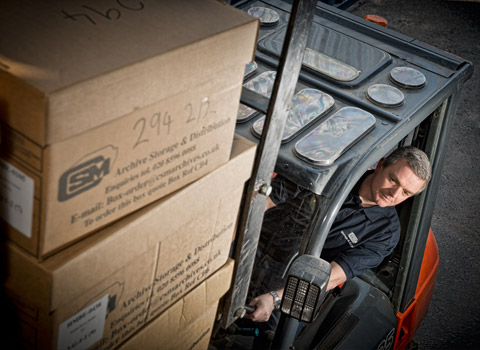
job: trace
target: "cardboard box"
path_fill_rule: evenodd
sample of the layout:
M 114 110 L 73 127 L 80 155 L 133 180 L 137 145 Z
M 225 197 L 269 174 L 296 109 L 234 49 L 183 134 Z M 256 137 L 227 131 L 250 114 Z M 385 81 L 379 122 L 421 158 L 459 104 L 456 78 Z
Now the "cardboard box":
M 8 242 L 6 256 L 10 273 L 4 285 L 9 296 L 14 302 L 23 321 L 25 340 L 32 348 L 43 349 L 111 349 L 118 345 L 181 298 L 224 264 L 227 260 L 245 181 L 249 178 L 255 152 L 255 144 L 239 137 L 234 143 L 231 160 L 213 172 L 182 189 L 118 221 L 97 233 L 40 262 L 12 242 Z
M 156 350 L 168 350 L 187 349 L 191 350 L 207 349 L 213 328 L 219 299 L 227 292 L 230 286 L 233 271 L 234 261 L 230 259 L 221 269 L 184 297 L 169 308 L 156 319 L 151 322 L 142 329 L 119 348 L 121 350 L 132 350 L 143 349 Z
M 0 124 L 1 140 L 0 163 L 0 217 L 9 224 L 8 233 L 10 238 L 34 255 L 43 258 L 119 218 L 190 183 L 228 161 L 234 130 L 245 65 L 253 59 L 258 22 L 243 12 L 214 0 L 142 1 L 120 1 L 108 0 L 101 3 L 83 0 L 43 2 L 28 0 L 19 2 L 3 2 L 0 6 L 0 31 L 11 35 L 0 39 Z

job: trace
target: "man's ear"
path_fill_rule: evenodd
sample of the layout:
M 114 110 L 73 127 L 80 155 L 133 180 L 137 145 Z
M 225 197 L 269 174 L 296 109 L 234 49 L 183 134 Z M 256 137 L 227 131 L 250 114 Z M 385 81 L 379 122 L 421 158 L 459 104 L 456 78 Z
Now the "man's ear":
M 377 173 L 382 167 L 383 169 L 383 165 L 385 158 L 381 158 L 379 162 L 378 162 L 374 172 Z

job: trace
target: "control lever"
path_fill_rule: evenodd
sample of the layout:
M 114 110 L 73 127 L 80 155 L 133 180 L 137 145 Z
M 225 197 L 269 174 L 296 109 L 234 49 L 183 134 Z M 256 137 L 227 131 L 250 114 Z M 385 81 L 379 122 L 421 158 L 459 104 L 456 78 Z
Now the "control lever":
M 254 312 L 257 309 L 253 306 L 247 305 L 244 306 L 246 313 L 250 314 Z
M 235 317 L 238 318 L 243 318 L 247 313 L 249 314 L 253 313 L 256 309 L 254 306 L 246 305 L 245 305 L 238 308 L 235 313 Z

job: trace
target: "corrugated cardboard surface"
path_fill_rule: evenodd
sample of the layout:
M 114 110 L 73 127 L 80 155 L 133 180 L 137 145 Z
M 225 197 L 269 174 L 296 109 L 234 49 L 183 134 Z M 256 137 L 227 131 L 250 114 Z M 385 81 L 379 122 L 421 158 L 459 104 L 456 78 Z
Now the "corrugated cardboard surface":
M 219 298 L 225 294 L 230 286 L 231 278 L 233 270 L 233 260 L 229 260 L 226 265 L 179 301 L 173 305 L 157 318 L 147 325 L 120 347 L 119 349 L 126 350 L 147 349 L 152 350 L 156 349 L 160 350 L 175 349 L 207 349 L 211 334 Z
M 0 125 L 2 144 L 0 159 L 0 210 L 1 216 L 9 224 L 8 237 L 39 258 L 44 258 L 121 217 L 188 184 L 228 161 L 243 78 L 244 67 L 253 57 L 258 22 L 242 12 L 213 0 L 124 2 L 118 1 L 89 4 L 76 0 L 67 3 L 59 1 L 44 3 L 36 1 L 8 2 L 0 4 L 0 31 L 14 32 L 17 40 L 0 38 Z
M 9 114 L 0 118 L 33 141 L 41 145 L 55 143 L 152 104 L 167 97 L 190 89 L 209 80 L 217 73 L 235 65 L 248 63 L 253 57 L 255 20 L 242 12 L 213 0 L 188 0 L 166 1 L 146 0 L 129 2 L 108 0 L 101 3 L 78 0 L 40 2 L 33 0 L 18 2 L 2 2 L 0 6 L 0 31 L 11 34 L 0 38 L 0 79 L 13 85 L 0 88 L 0 96 L 7 98 Z M 36 107 L 31 111 L 44 117 L 39 119 L 28 113 L 32 104 Z
M 56 348 L 57 341 L 74 349 L 86 344 L 94 349 L 109 349 L 119 344 L 194 288 L 225 263 L 228 255 L 244 183 L 250 175 L 255 149 L 252 143 L 239 137 L 234 144 L 230 161 L 210 174 L 182 189 L 118 221 L 114 224 L 41 262 L 24 252 L 13 243 L 7 245 L 7 257 L 9 265 L 9 276 L 5 283 L 6 289 L 18 308 L 26 329 L 31 329 L 29 342 L 38 348 Z M 100 326 L 93 321 L 84 325 L 83 320 L 106 320 Z M 72 337 L 64 337 L 67 332 L 72 332 Z

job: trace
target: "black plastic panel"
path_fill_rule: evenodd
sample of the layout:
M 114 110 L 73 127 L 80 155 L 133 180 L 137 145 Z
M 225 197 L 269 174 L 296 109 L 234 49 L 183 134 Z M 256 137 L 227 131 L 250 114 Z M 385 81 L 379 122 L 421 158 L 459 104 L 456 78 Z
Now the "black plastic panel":
M 357 86 L 373 75 L 392 61 L 391 56 L 386 52 L 380 50 L 372 46 L 314 22 L 307 46 L 309 48 L 358 69 L 360 73 L 358 77 L 352 81 L 340 81 L 307 68 L 310 73 L 318 78 L 327 80 L 335 84 L 347 87 L 352 87 Z M 259 42 L 258 47 L 259 50 L 276 56 L 280 56 L 283 41 L 285 36 L 285 30 L 281 29 Z

